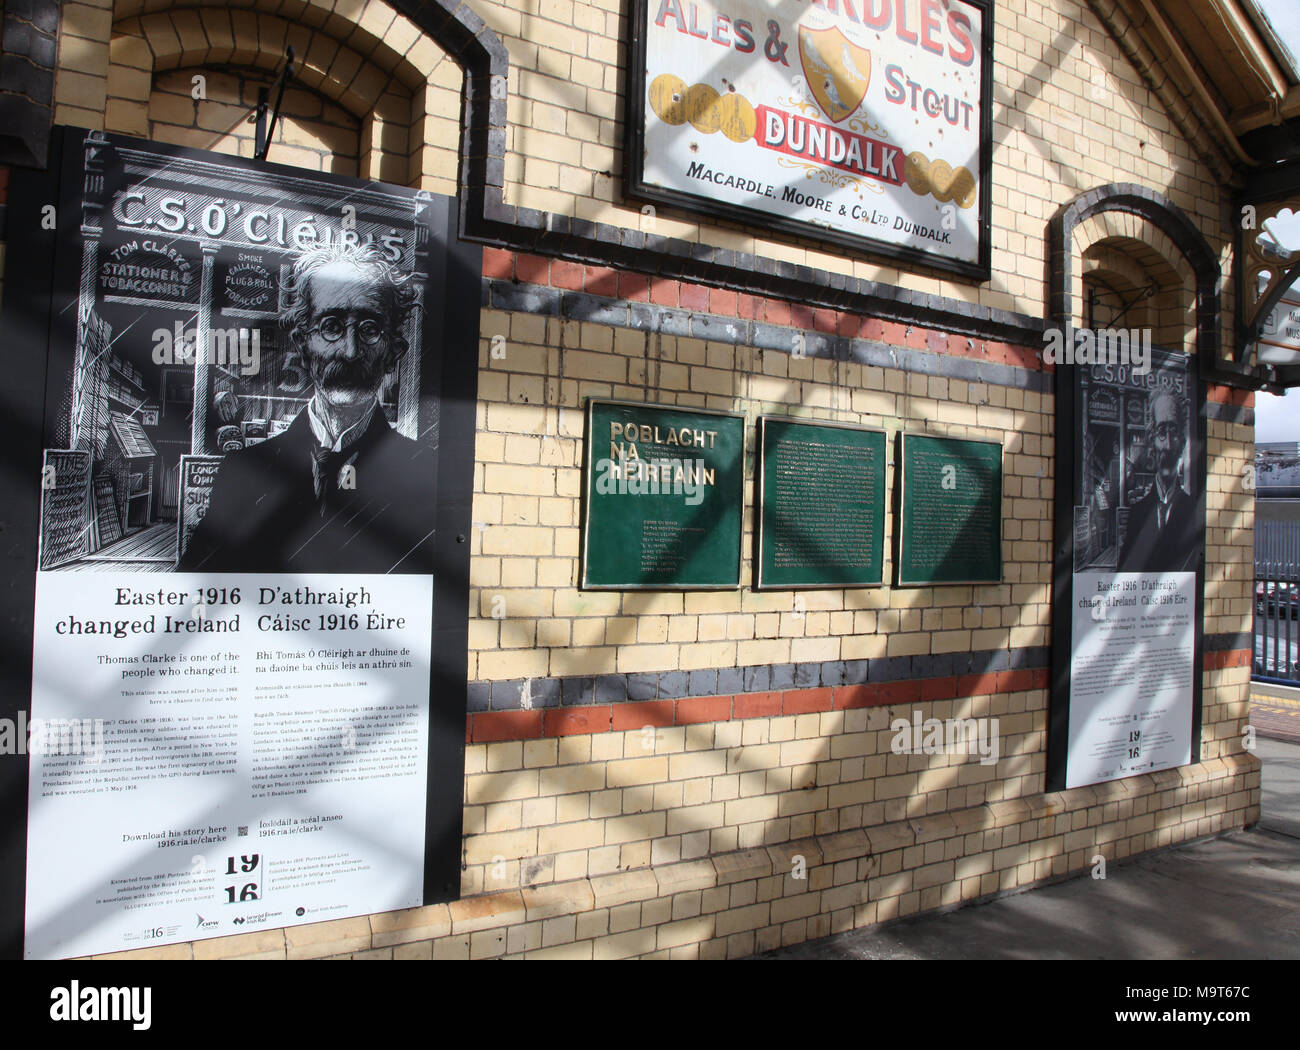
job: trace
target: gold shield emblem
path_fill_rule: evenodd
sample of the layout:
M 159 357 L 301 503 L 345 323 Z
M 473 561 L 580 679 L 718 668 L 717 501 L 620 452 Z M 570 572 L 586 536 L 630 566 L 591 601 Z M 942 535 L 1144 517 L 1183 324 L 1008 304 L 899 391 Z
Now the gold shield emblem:
M 800 57 L 807 84 L 815 100 L 832 122 L 840 122 L 856 111 L 863 101 L 869 84 L 872 57 L 869 51 L 851 42 L 838 27 L 810 31 L 801 25 L 798 36 Z

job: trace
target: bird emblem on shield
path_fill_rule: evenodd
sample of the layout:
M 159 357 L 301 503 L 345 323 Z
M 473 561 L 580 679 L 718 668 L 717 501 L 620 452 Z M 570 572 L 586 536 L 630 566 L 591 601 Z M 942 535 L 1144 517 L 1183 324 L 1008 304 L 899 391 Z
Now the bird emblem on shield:
M 871 65 L 871 52 L 849 40 L 838 27 L 814 30 L 799 26 L 798 42 L 801 61 L 808 86 L 816 101 L 832 122 L 838 123 L 856 111 L 863 101 L 869 84 Z

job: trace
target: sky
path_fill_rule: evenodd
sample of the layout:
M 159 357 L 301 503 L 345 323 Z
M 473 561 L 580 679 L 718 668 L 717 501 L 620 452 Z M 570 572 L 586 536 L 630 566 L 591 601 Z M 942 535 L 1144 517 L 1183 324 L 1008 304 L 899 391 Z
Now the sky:
M 1291 52 L 1293 69 L 1297 64 L 1295 60 L 1300 54 L 1300 5 L 1294 0 L 1254 0 L 1257 7 L 1262 10 L 1278 35 Z
M 1256 442 L 1300 441 L 1300 387 L 1289 391 L 1285 397 L 1277 396 L 1258 391 L 1255 398 Z
M 1263 225 L 1265 231 L 1279 244 L 1292 250 L 1300 246 L 1300 213 L 1289 209 L 1281 209 L 1277 215 L 1264 220 Z

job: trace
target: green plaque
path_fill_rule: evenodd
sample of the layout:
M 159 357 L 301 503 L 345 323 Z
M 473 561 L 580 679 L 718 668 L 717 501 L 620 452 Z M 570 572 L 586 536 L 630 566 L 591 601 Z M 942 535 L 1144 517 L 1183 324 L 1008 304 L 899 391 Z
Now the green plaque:
M 1002 445 L 998 442 L 957 439 L 905 433 L 901 437 L 901 516 L 898 565 L 898 586 L 967 583 L 996 583 L 1001 581 Z
M 588 403 L 584 498 L 582 587 L 589 589 L 717 589 L 739 587 L 742 522 L 745 426 L 743 416 L 704 410 L 592 399 Z
M 886 436 L 883 430 L 844 424 L 800 421 L 782 417 L 762 417 L 759 422 L 758 450 L 759 506 L 755 588 L 844 587 L 882 584 L 885 508 Z

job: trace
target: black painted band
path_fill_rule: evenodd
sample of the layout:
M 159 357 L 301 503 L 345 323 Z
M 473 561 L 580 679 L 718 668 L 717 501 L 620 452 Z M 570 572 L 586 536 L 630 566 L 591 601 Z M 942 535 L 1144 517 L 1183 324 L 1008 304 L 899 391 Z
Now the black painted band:
M 997 362 L 894 346 L 876 341 L 802 330 L 753 320 L 694 312 L 681 308 L 562 290 L 499 279 L 484 280 L 483 305 L 495 310 L 514 311 L 670 335 L 792 353 L 791 331 L 801 331 L 807 356 L 854 363 L 1049 394 L 1054 393 L 1054 374 Z M 942 315 L 932 314 L 927 323 L 938 328 L 946 322 Z

